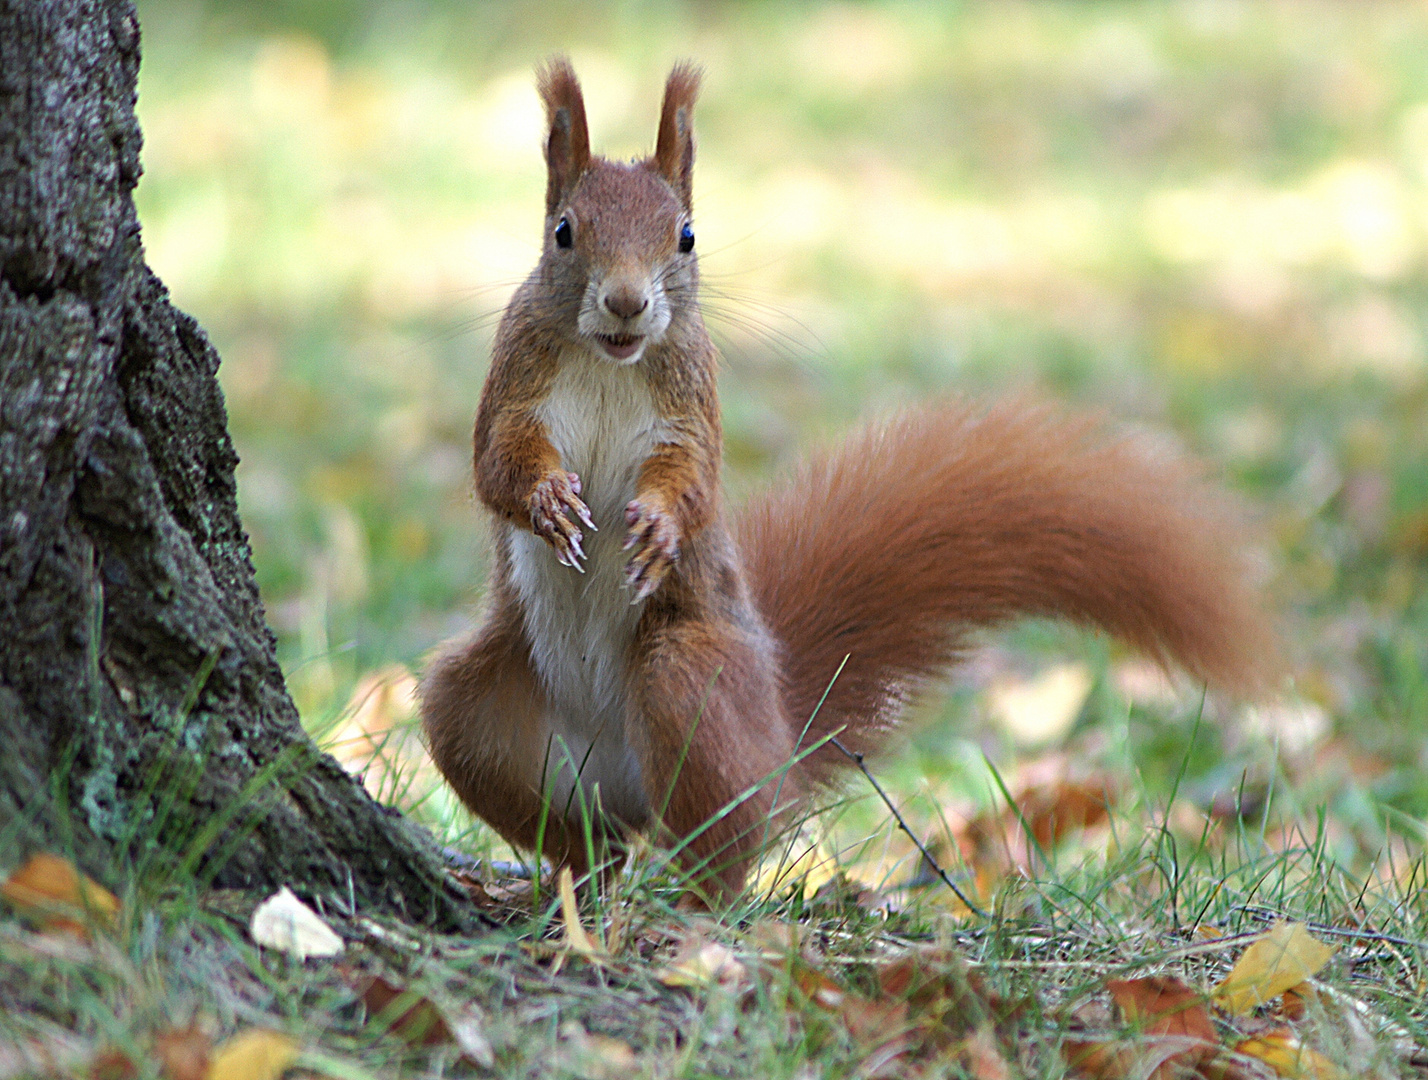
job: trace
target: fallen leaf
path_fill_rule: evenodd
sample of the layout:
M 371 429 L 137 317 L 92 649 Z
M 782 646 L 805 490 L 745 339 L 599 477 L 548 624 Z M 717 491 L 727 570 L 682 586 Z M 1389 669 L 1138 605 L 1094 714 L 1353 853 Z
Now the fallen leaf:
M 273 1030 L 258 1028 L 240 1032 L 223 1043 L 214 1053 L 208 1067 L 205 1080 L 277 1080 L 298 1056 L 298 1046 L 291 1038 Z
M 122 1049 L 110 1046 L 102 1049 L 96 1054 L 89 1068 L 89 1080 L 135 1080 L 139 1075 L 138 1068 L 128 1054 Z
M 47 852 L 37 852 L 0 886 L 0 895 L 12 905 L 19 914 L 40 924 L 43 928 L 63 932 L 87 940 L 89 936 L 88 924 L 95 923 L 107 929 L 113 929 L 120 904 L 113 894 L 83 874 L 69 860 Z
M 434 1003 L 415 990 L 400 988 L 380 975 L 373 978 L 360 995 L 373 1021 L 412 1044 L 421 1045 L 441 1045 L 453 1041 L 453 1035 L 442 1013 Z
M 165 1080 L 202 1080 L 206 1077 L 213 1048 L 211 1038 L 197 1026 L 191 1025 L 185 1028 L 165 1030 L 154 1037 L 154 1052 Z
M 621 1039 L 599 1034 L 587 1033 L 579 1021 L 571 1021 L 561 1026 L 561 1033 L 573 1054 L 576 1075 L 594 1080 L 603 1080 L 607 1078 L 628 1077 L 637 1064 L 637 1057 L 633 1049 Z
M 1149 1035 L 1175 1035 L 1201 1040 L 1213 1045 L 1218 1043 L 1215 1029 L 1200 994 L 1178 979 L 1170 976 L 1152 976 L 1129 980 L 1108 980 L 1106 986 L 1126 1022 L 1140 1032 Z
M 793 983 L 807 1000 L 828 1010 L 836 1010 L 842 1008 L 847 992 L 839 983 L 812 965 L 797 956 L 790 959 L 790 975 Z
M 964 1069 L 973 1080 L 1011 1080 L 1013 1074 L 1010 1065 L 1002 1055 L 990 1024 L 983 1024 L 974 1030 L 972 1034 L 962 1041 L 958 1048 Z
M 288 953 L 301 961 L 311 957 L 329 957 L 338 955 L 344 950 L 344 942 L 321 917 L 293 894 L 289 887 L 285 886 L 254 909 L 249 928 L 251 937 L 259 945 Z
M 461 1011 L 446 1017 L 452 1038 L 466 1060 L 485 1069 L 492 1069 L 495 1064 L 494 1048 L 485 1033 L 485 1026 L 480 1016 L 471 1011 Z
M 593 957 L 603 954 L 603 950 L 588 934 L 581 923 L 578 906 L 574 890 L 572 870 L 568 866 L 561 869 L 558 879 L 558 886 L 567 944 L 570 950 L 588 957 Z
M 1078 1037 L 1063 1039 L 1061 1051 L 1073 1075 L 1090 1080 L 1183 1080 L 1201 1076 L 1197 1066 L 1219 1052 L 1217 1047 L 1206 1048 L 1201 1040 L 1180 1036 L 1141 1036 L 1135 1039 Z
M 1081 711 L 1093 685 L 1092 675 L 1084 664 L 1064 663 L 1052 667 L 1032 679 L 1024 680 L 1005 678 L 997 680 L 987 691 L 987 709 L 999 719 L 1019 745 L 1026 746 L 1059 742 L 1067 735 Z
M 785 854 L 765 859 L 760 865 L 748 887 L 755 893 L 771 894 L 780 888 L 801 880 L 801 895 L 806 898 L 814 895 L 822 888 L 837 877 L 840 871 L 838 861 L 822 844 L 805 845 L 801 854 L 789 860 Z
M 1302 923 L 1280 923 L 1250 945 L 1241 956 L 1229 974 L 1216 988 L 1214 996 L 1215 1003 L 1234 1015 L 1243 1015 L 1314 976 L 1337 950 L 1315 939 Z
M 1054 787 L 1029 791 L 1019 801 L 1022 815 L 1036 840 L 1044 848 L 1050 847 L 1075 831 L 1083 831 L 1108 820 L 1113 793 L 1108 783 L 1096 780 L 1085 782 L 1064 782 Z
M 1347 1074 L 1325 1056 L 1301 1043 L 1290 1028 L 1282 1027 L 1242 1041 L 1234 1047 L 1234 1052 L 1265 1062 L 1280 1076 L 1297 1080 L 1345 1080 Z
M 358 990 L 372 1023 L 411 1044 L 430 1046 L 455 1044 L 469 1062 L 488 1069 L 495 1065 L 494 1050 L 485 1034 L 483 1019 L 473 1006 L 462 1009 L 445 1009 L 414 989 L 400 987 L 378 974 Z
M 1080 1037 L 1064 1039 L 1061 1052 L 1075 1075 L 1093 1080 L 1170 1080 L 1177 1077 L 1202 1077 L 1202 1070 L 1221 1054 L 1221 1048 L 1202 996 L 1183 982 L 1171 976 L 1152 976 L 1127 980 L 1108 980 L 1106 986 L 1124 1022 L 1134 1029 L 1134 1037 Z
M 730 989 L 738 988 L 746 981 L 747 971 L 732 950 L 721 944 L 703 939 L 692 934 L 681 946 L 674 960 L 667 966 L 658 970 L 654 976 L 663 984 L 670 987 L 687 987 L 717 985 Z

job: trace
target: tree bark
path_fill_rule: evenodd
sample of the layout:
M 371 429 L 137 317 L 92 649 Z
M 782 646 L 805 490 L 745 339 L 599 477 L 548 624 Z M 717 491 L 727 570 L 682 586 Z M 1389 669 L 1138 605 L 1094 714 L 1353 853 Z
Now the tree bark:
M 237 510 L 233 451 L 216 374 L 220 359 L 195 321 L 170 305 L 165 287 L 146 266 L 131 192 L 140 175 L 140 132 L 134 113 L 139 57 L 139 22 L 130 0 L 0 0 L 0 741 L 0 872 L 37 846 L 70 851 L 101 880 L 140 872 L 151 882 L 192 871 L 218 886 L 267 889 L 285 883 L 332 901 L 450 925 L 470 923 L 470 910 L 447 880 L 432 838 L 368 797 L 360 784 L 308 741 L 283 683 Z

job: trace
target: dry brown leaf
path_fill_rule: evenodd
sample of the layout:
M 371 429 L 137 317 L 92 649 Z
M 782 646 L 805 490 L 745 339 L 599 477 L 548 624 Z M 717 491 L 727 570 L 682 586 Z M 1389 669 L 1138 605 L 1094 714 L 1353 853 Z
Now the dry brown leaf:
M 213 1048 L 210 1036 L 195 1025 L 191 1025 L 185 1028 L 165 1030 L 154 1037 L 154 1052 L 165 1080 L 202 1080 L 206 1077 Z
M 1083 831 L 1107 821 L 1113 797 L 1112 788 L 1107 780 L 1093 780 L 1086 782 L 1064 782 L 1052 788 L 1033 789 L 1019 800 L 1022 815 L 1038 843 L 1044 848 L 1051 847 L 1075 831 Z
M 1108 980 L 1106 986 L 1124 1022 L 1136 1030 L 1133 1038 L 1083 1036 L 1065 1039 L 1061 1051 L 1075 1075 L 1093 1080 L 1169 1080 L 1179 1077 L 1205 1077 L 1203 1070 L 1218 1058 L 1222 1050 L 1201 994 L 1172 976 L 1153 976 L 1127 980 Z
M 1243 1040 L 1234 1047 L 1235 1052 L 1265 1062 L 1280 1076 L 1297 1080 L 1346 1080 L 1346 1073 L 1322 1054 L 1302 1044 L 1290 1028 L 1281 1027 L 1263 1034 Z
M 433 1046 L 455 1044 L 468 1061 L 487 1069 L 494 1065 L 494 1051 L 484 1032 L 481 1018 L 473 1011 L 445 1011 L 427 997 L 410 988 L 403 989 L 380 975 L 372 978 L 359 992 L 370 1017 L 396 1036 L 413 1045 Z
M 109 1046 L 101 1049 L 95 1056 L 89 1067 L 89 1080 L 136 1080 L 139 1074 L 138 1068 L 126 1051 L 116 1047 Z
M 361 994 L 363 1002 L 372 1018 L 385 1025 L 387 1030 L 410 1043 L 418 1045 L 440 1045 L 454 1041 L 452 1033 L 442 1013 L 434 1003 L 414 990 L 401 988 L 380 975 L 373 978 Z
M 1167 1035 L 1182 1036 L 1215 1045 L 1218 1041 L 1215 1030 L 1201 995 L 1180 980 L 1170 976 L 1151 976 L 1127 980 L 1107 980 L 1106 987 L 1127 1023 L 1146 1035 Z
M 1203 1076 L 1198 1067 L 1218 1054 L 1218 1047 L 1208 1046 L 1201 1040 L 1184 1036 L 1160 1035 L 1133 1039 L 1076 1037 L 1062 1040 L 1062 1053 L 1073 1075 L 1089 1080 L 1183 1080 Z
M 1302 923 L 1280 923 L 1250 945 L 1241 956 L 1227 977 L 1215 988 L 1214 999 L 1216 1004 L 1235 1015 L 1243 1015 L 1314 976 L 1338 949 L 1316 940 Z
M 984 812 L 969 820 L 955 835 L 963 858 L 976 875 L 976 894 L 984 900 L 990 897 L 997 884 L 1014 870 L 1030 870 L 1034 858 L 1033 843 L 1046 850 L 1077 834 L 1104 824 L 1109 818 L 1109 807 L 1114 803 L 1115 785 L 1108 777 L 1096 776 L 1081 780 L 1049 779 L 1053 763 L 1061 770 L 1067 767 L 1061 755 L 1052 755 L 1045 765 L 1028 766 L 1028 780 L 1017 789 L 1013 806 Z
M 43 928 L 63 932 L 87 940 L 91 922 L 109 929 L 115 926 L 120 901 L 113 894 L 83 874 L 68 860 L 48 852 L 37 852 L 0 886 L 0 895 L 12 905 L 19 914 L 40 924 Z
M 272 1029 L 247 1029 L 228 1039 L 213 1053 L 204 1080 L 277 1080 L 298 1056 L 298 1045 L 291 1038 Z

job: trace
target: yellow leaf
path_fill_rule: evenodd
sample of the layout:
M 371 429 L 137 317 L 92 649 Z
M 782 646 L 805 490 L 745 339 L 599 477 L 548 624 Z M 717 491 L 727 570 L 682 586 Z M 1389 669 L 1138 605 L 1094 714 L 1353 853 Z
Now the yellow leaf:
M 1215 1003 L 1233 1014 L 1242 1015 L 1314 976 L 1337 950 L 1315 939 L 1301 923 L 1280 923 L 1248 947 L 1225 980 L 1217 986 L 1214 996 Z
M 1346 1074 L 1328 1058 L 1314 1050 L 1301 1044 L 1290 1029 L 1286 1027 L 1276 1029 L 1259 1036 L 1243 1040 L 1234 1047 L 1235 1052 L 1265 1062 L 1280 1076 L 1297 1080 L 1345 1080 Z
M 580 919 L 573 883 L 573 875 L 569 867 L 563 867 L 559 874 L 558 885 L 567 940 L 570 949 L 585 956 L 594 956 L 603 952 L 584 929 Z
M 38 922 L 47 929 L 61 930 L 79 937 L 88 937 L 85 924 L 88 919 L 107 927 L 114 925 L 120 902 L 112 893 L 78 871 L 70 861 L 48 852 L 37 852 L 0 886 L 0 896 L 13 905 L 20 914 Z
M 277 1080 L 298 1056 L 298 1045 L 288 1036 L 269 1029 L 249 1029 L 235 1035 L 222 1044 L 215 1052 L 210 1062 L 205 1080 Z
M 788 861 L 782 856 L 768 858 L 760 865 L 750 886 L 751 890 L 757 893 L 768 893 L 788 884 L 802 880 L 802 895 L 809 898 L 830 881 L 837 877 L 839 870 L 838 862 L 821 843 L 807 847 L 800 855 Z

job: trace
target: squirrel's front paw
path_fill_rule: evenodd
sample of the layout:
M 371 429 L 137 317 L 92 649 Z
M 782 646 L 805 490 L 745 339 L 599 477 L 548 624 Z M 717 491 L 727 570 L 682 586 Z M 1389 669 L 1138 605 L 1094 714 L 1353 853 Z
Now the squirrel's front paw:
M 598 531 L 590 516 L 588 508 L 580 497 L 581 483 L 577 474 L 561 471 L 549 474 L 536 484 L 529 498 L 531 527 L 534 533 L 548 542 L 555 551 L 559 562 L 585 572 L 580 560 L 587 558 L 582 546 L 583 535 L 576 521 L 594 531 Z
M 635 590 L 634 602 L 639 602 L 652 594 L 660 585 L 679 556 L 679 530 L 673 514 L 656 503 L 645 499 L 635 499 L 626 506 L 625 516 L 629 529 L 623 546 L 624 550 L 635 549 L 626 568 L 626 583 Z

